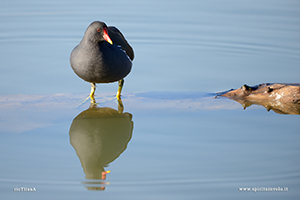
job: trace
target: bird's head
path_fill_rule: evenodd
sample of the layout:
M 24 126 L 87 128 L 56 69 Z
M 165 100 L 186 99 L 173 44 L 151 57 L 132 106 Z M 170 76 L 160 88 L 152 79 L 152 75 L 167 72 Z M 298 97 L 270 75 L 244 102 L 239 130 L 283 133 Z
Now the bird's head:
M 93 21 L 88 27 L 85 33 L 85 37 L 87 37 L 87 39 L 93 42 L 97 42 L 106 41 L 110 43 L 111 44 L 113 44 L 111 39 L 110 38 L 108 34 L 108 30 L 107 25 L 103 22 L 97 21 Z

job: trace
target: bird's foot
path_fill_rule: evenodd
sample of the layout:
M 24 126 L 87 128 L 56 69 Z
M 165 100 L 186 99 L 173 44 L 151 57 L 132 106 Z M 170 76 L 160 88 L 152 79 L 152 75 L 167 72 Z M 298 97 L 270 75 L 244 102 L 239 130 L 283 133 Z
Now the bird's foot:
M 96 104 L 96 100 L 95 100 L 94 96 L 89 95 L 91 96 L 87 97 L 88 98 L 84 101 L 87 101 L 89 98 L 91 100 L 91 104 Z
M 95 83 L 91 83 L 91 90 L 90 94 L 88 98 L 92 99 L 91 100 L 91 104 L 96 104 L 96 102 L 94 96 L 96 88 L 96 84 Z
M 93 100 L 89 95 L 83 102 L 78 105 L 78 107 L 83 106 L 81 105 L 85 104 L 90 98 L 91 100 L 90 104 L 91 102 L 90 107 L 92 107 L 98 105 L 98 102 L 97 104 L 95 100 L 93 96 Z
M 118 92 L 116 95 L 117 100 L 121 100 L 121 94 Z

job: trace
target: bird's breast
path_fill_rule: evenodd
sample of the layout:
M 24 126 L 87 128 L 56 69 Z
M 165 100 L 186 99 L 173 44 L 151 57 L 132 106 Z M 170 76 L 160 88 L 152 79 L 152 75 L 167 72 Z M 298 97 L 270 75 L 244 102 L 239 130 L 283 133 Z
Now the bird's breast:
M 71 58 L 71 65 L 74 71 L 78 76 L 86 81 L 96 83 L 105 83 L 114 82 L 124 78 L 130 73 L 132 65 L 131 61 L 128 57 L 125 52 L 115 45 L 111 45 L 107 42 L 103 42 L 103 43 L 96 46 L 82 47 L 77 47 L 72 51 Z

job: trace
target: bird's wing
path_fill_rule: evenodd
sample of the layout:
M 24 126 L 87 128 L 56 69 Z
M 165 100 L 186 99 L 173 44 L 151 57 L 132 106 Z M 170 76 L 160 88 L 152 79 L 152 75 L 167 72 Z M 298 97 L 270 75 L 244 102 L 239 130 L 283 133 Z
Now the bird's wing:
M 123 49 L 132 61 L 134 58 L 134 52 L 132 48 L 127 41 L 123 35 L 117 28 L 113 26 L 109 26 L 108 28 L 108 32 L 109 36 L 111 39 L 113 43 L 113 44 L 121 46 L 122 50 Z

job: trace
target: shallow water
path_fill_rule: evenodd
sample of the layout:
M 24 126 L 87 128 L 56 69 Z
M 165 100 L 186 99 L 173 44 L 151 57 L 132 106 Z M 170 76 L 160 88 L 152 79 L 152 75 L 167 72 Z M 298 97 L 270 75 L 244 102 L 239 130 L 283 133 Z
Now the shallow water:
M 1 199 L 87 199 L 98 198 L 119 199 L 298 199 L 300 195 L 299 142 L 299 115 L 281 115 L 257 105 L 244 109 L 239 103 L 223 98 L 216 98 L 214 93 L 238 87 L 245 83 L 252 85 L 264 82 L 299 82 L 300 46 L 300 21 L 299 14 L 300 4 L 295 1 L 213 1 L 111 1 L 107 2 L 95 1 L 76 2 L 72 1 L 15 1 L 0 2 L 0 64 L 1 68 L 0 81 L 0 149 L 0 193 Z M 120 28 L 133 47 L 136 55 L 132 72 L 125 80 L 123 95 L 123 115 L 114 96 L 118 84 L 98 85 L 96 93 L 100 109 L 89 109 L 89 103 L 80 104 L 87 96 L 90 86 L 75 75 L 69 65 L 69 55 L 72 49 L 80 40 L 88 24 L 94 20 L 103 20 L 109 25 L 115 25 Z M 281 188 L 289 191 L 239 191 L 239 188 L 262 190 L 268 188 Z M 22 187 L 31 188 L 34 192 L 18 192 Z M 100 175 L 103 170 L 110 170 L 105 179 Z

